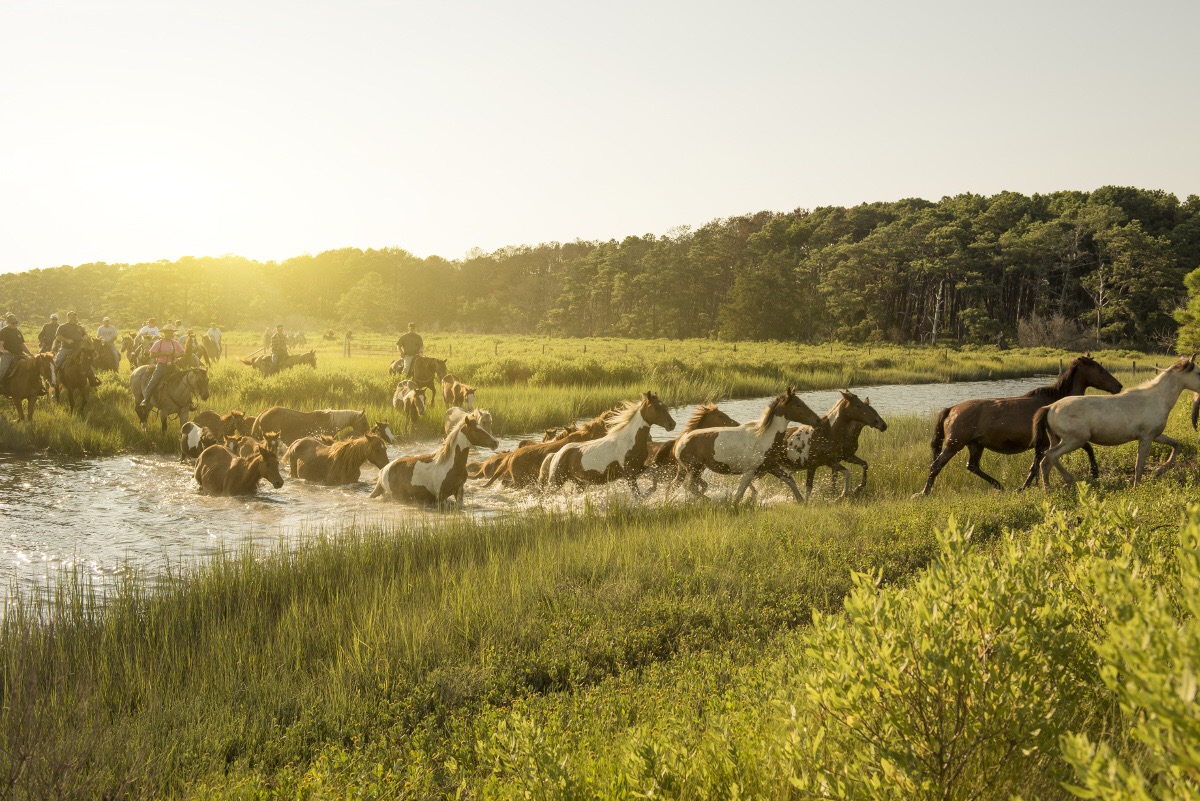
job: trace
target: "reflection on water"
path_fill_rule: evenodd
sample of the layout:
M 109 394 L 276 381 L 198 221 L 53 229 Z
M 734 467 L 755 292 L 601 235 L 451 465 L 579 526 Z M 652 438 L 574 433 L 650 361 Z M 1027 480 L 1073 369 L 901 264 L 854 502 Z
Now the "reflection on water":
M 339 529 L 346 525 L 380 523 L 421 525 L 438 520 L 438 515 L 396 504 L 369 500 L 378 470 L 365 464 L 360 483 L 347 487 L 325 487 L 288 479 L 279 491 L 261 482 L 259 496 L 247 498 L 214 498 L 198 494 L 191 467 L 169 457 L 131 456 L 84 460 L 0 455 L 0 598 L 13 587 L 40 585 L 64 568 L 79 570 L 101 584 L 111 581 L 126 565 L 149 571 L 210 554 L 220 547 L 233 547 L 249 537 L 274 543 L 280 536 L 294 536 L 304 529 Z M 859 390 L 885 418 L 901 415 L 929 415 L 943 407 L 970 398 L 1015 395 L 1046 383 L 1045 377 L 1014 380 L 944 384 L 876 386 Z M 490 517 L 537 506 L 543 503 L 534 493 L 505 491 L 497 484 L 486 490 L 477 482 L 468 482 L 464 512 L 477 517 Z M 722 402 L 721 408 L 737 420 L 755 420 L 769 398 Z M 837 400 L 837 391 L 803 393 L 802 398 L 821 414 Z M 430 452 L 437 443 L 428 440 L 390 448 L 391 456 Z M 672 415 L 681 425 L 694 407 L 673 408 Z M 655 427 L 656 440 L 675 436 Z M 501 450 L 513 447 L 514 439 L 501 439 Z M 620 486 L 609 497 L 623 495 L 626 490 Z

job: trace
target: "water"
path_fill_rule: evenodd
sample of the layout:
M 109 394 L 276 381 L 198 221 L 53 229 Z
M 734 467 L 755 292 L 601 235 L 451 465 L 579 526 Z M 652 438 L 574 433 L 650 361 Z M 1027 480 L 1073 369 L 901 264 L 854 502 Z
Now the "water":
M 269 544 L 321 528 L 334 531 L 351 524 L 393 524 L 424 525 L 441 519 L 436 514 L 402 505 L 369 500 L 378 470 L 365 464 L 360 483 L 346 487 L 326 487 L 288 479 L 279 491 L 261 482 L 259 495 L 246 498 L 216 498 L 198 494 L 192 466 L 166 456 L 128 456 L 81 460 L 0 455 L 0 598 L 11 589 L 43 585 L 64 569 L 74 569 L 106 585 L 131 566 L 151 575 L 165 565 L 203 558 L 221 548 L 235 547 L 249 539 Z M 946 406 L 971 398 L 1017 395 L 1048 382 L 1045 377 L 955 384 L 889 385 L 855 389 L 887 419 L 898 416 L 929 415 Z M 535 493 L 505 490 L 498 484 L 484 490 L 481 482 L 467 482 L 465 512 L 477 517 L 492 517 L 542 505 Z M 737 420 L 757 419 L 768 398 L 722 402 L 721 409 Z M 815 391 L 801 395 L 810 407 L 822 414 L 837 401 L 837 391 Z M 389 447 L 391 457 L 430 452 L 438 443 L 428 440 Z M 671 409 L 679 428 L 695 407 Z M 652 432 L 656 440 L 675 436 L 656 427 Z M 500 439 L 501 449 L 514 447 L 513 439 Z

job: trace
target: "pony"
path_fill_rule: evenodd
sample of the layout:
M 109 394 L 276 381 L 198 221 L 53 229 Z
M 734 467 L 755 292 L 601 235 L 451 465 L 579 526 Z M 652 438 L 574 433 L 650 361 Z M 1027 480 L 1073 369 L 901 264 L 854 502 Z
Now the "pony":
M 199 344 L 205 355 L 209 363 L 219 361 L 221 357 L 221 348 L 208 334 L 204 334 L 199 339 Z
M 208 428 L 216 435 L 222 438 L 236 433 L 249 434 L 251 429 L 246 425 L 246 418 L 243 412 L 239 410 L 233 410 L 223 416 L 212 410 L 205 410 L 196 414 L 192 419 L 197 425 Z
M 474 398 L 476 390 L 458 381 L 456 377 L 450 374 L 446 374 L 441 379 L 442 398 L 447 406 L 460 406 L 471 412 L 474 408 Z
M 846 498 L 850 491 L 850 473 L 840 462 L 849 458 L 857 447 L 858 436 L 865 425 L 886 432 L 887 424 L 870 404 L 848 391 L 841 391 L 839 398 L 815 427 L 804 425 L 788 429 L 785 436 L 785 444 L 777 460 L 769 460 L 764 469 L 775 474 L 771 468 L 779 466 L 792 473 L 802 469 L 806 471 L 805 498 L 810 497 L 815 473 L 822 466 L 830 467 L 836 478 L 839 473 L 843 480 L 843 490 L 839 498 Z M 866 463 L 862 462 L 864 467 L 863 486 L 866 479 Z
M 370 426 L 364 410 L 318 410 L 311 412 L 303 412 L 280 406 L 273 406 L 258 415 L 251 430 L 251 435 L 257 437 L 266 431 L 277 431 L 285 444 L 289 444 L 299 438 L 315 434 L 326 433 L 336 436 L 342 429 L 350 427 L 357 436 L 367 434 Z
M 997 399 L 973 399 L 942 409 L 936 417 L 931 445 L 933 458 L 925 486 L 915 497 L 929 494 L 940 471 L 964 447 L 968 449 L 967 469 L 999 490 L 1003 490 L 1003 486 L 980 468 L 980 459 L 986 449 L 1005 454 L 1018 454 L 1034 447 L 1031 435 L 1033 417 L 1038 409 L 1065 397 L 1083 395 L 1090 386 L 1109 393 L 1120 392 L 1123 385 L 1087 353 L 1074 359 L 1053 385 L 1038 388 L 1020 396 Z M 1090 445 L 1085 445 L 1093 476 L 1098 476 L 1098 468 Z M 1026 488 L 1035 480 L 1037 463 L 1036 459 L 1022 487 Z
M 316 369 L 316 361 L 315 350 L 311 350 L 305 353 L 285 356 L 280 362 L 279 367 L 273 371 L 278 372 L 299 365 L 308 365 Z M 242 363 L 259 371 L 264 377 L 273 374 L 272 359 L 271 354 L 263 354 L 255 357 L 240 359 Z
M 820 419 L 795 393 L 795 387 L 789 386 L 785 392 L 774 399 L 764 410 L 759 420 L 732 427 L 693 430 L 680 436 L 673 447 L 677 465 L 676 484 L 686 479 L 686 488 L 695 496 L 703 496 L 708 484 L 701 478 L 706 468 L 720 474 L 730 475 L 741 474 L 741 480 L 734 501 L 738 503 L 771 454 L 772 449 L 782 450 L 782 439 L 789 421 L 814 426 L 820 424 Z M 788 487 L 798 502 L 802 498 L 793 478 L 785 470 L 771 472 Z
M 427 389 L 431 395 L 431 399 L 436 396 L 435 382 L 445 376 L 447 372 L 446 360 L 423 356 L 414 356 L 412 363 L 412 379 L 417 387 Z
M 249 457 L 239 456 L 222 445 L 212 445 L 204 450 L 198 457 L 194 475 L 203 493 L 214 495 L 230 496 L 255 494 L 259 481 L 266 479 L 276 489 L 283 487 L 283 479 L 279 471 L 279 460 L 274 452 L 260 445 L 256 446 Z
M 546 457 L 555 453 L 567 444 L 590 441 L 603 437 L 607 431 L 607 422 L 610 417 L 610 412 L 606 412 L 580 426 L 572 432 L 550 442 L 532 445 L 508 452 L 496 466 L 484 487 L 489 487 L 498 480 L 508 487 L 528 487 L 536 484 L 541 466 Z
M 397 388 L 393 397 L 393 407 L 400 411 L 403 416 L 409 421 L 410 428 L 415 427 L 417 420 L 425 415 L 427 407 L 426 400 L 426 390 L 422 388 L 411 388 L 404 386 L 407 382 L 403 382 Z
M 230 435 L 225 437 L 224 446 L 236 454 L 242 456 L 252 456 L 256 447 L 262 447 L 268 449 L 278 457 L 282 457 L 287 448 L 280 440 L 278 432 L 266 432 L 259 438 L 246 435 Z M 328 438 L 327 445 L 332 443 L 332 438 Z
M 456 498 L 456 508 L 461 509 L 466 474 L 466 463 L 471 447 L 496 448 L 498 441 L 478 423 L 478 414 L 473 413 L 468 415 L 447 435 L 438 451 L 429 454 L 396 458 L 382 468 L 370 497 L 382 497 L 400 501 L 434 504 L 441 508 L 450 497 Z
M 393 433 L 389 421 L 378 421 L 369 429 L 369 433 L 373 434 L 379 437 L 389 444 L 399 444 Z
M 203 400 L 207 400 L 209 395 L 208 372 L 202 368 L 190 368 L 175 371 L 167 376 L 160 382 L 154 397 L 148 399 L 151 406 L 158 410 L 163 432 L 167 427 L 167 421 L 170 415 L 178 415 L 181 425 L 187 422 L 189 412 L 194 408 L 193 395 L 198 395 Z M 137 415 L 143 428 L 147 426 L 151 409 L 141 407 L 145 389 L 154 368 L 144 365 L 132 371 L 129 382 Z
M 57 388 L 56 395 L 61 401 L 65 390 L 68 406 L 71 412 L 82 412 L 88 403 L 90 386 L 89 381 L 90 370 L 93 365 L 95 350 L 89 338 L 75 353 L 65 358 L 60 368 L 56 368 L 55 372 Z M 75 402 L 78 398 L 78 408 Z
M 1049 470 L 1056 467 L 1067 484 L 1073 483 L 1074 477 L 1058 462 L 1062 456 L 1089 443 L 1100 445 L 1117 445 L 1136 440 L 1138 445 L 1133 486 L 1137 486 L 1143 474 L 1152 443 L 1159 442 L 1171 446 L 1171 452 L 1166 462 L 1155 471 L 1159 476 L 1173 465 L 1182 443 L 1162 433 L 1179 396 L 1186 389 L 1200 393 L 1200 370 L 1195 363 L 1194 355 L 1182 358 L 1150 380 L 1111 396 L 1080 396 L 1063 398 L 1038 410 L 1034 416 L 1032 428 L 1035 448 L 1035 468 L 1039 467 L 1043 488 L 1049 488 Z
M 660 442 L 651 442 L 648 447 L 646 466 L 652 481 L 650 493 L 657 489 L 659 478 L 665 475 L 673 476 L 677 470 L 678 464 L 675 459 L 673 450 L 677 437 Z M 694 411 L 685 424 L 681 434 L 700 429 L 739 426 L 738 422 L 719 409 L 716 404 L 708 403 L 700 406 Z
M 94 346 L 93 355 L 93 367 L 97 370 L 101 370 L 117 372 L 120 366 L 120 357 L 119 353 L 114 353 L 112 349 L 102 341 L 94 340 L 100 344 Z
M 452 407 L 446 410 L 444 418 L 444 433 L 448 434 L 469 412 L 457 407 Z M 493 418 L 489 410 L 479 409 L 478 412 L 480 424 L 484 426 L 488 431 L 492 431 L 493 425 Z
M 547 490 L 553 490 L 562 486 L 568 479 L 581 486 L 606 483 L 624 477 L 636 497 L 641 495 L 636 478 L 645 470 L 647 458 L 651 426 L 658 425 L 669 431 L 674 429 L 676 424 L 666 407 L 654 392 L 646 391 L 640 400 L 627 402 L 608 423 L 606 435 L 596 440 L 566 444 L 555 453 L 546 457 L 539 471 L 539 484 Z
M 381 470 L 389 462 L 386 442 L 380 437 L 372 434 L 326 444 L 315 438 L 306 437 L 297 440 L 290 445 L 283 458 L 289 464 L 291 477 L 329 485 L 343 485 L 358 482 L 362 463 L 369 461 Z
M 46 393 L 42 383 L 52 384 L 54 380 L 54 355 L 50 353 L 39 353 L 27 358 L 18 358 L 13 365 L 6 393 L 16 407 L 19 420 L 27 420 L 31 422 L 36 401 L 39 396 Z
M 180 462 L 186 462 L 189 458 L 195 459 L 209 446 L 222 444 L 223 437 L 211 428 L 194 421 L 182 423 L 180 437 Z

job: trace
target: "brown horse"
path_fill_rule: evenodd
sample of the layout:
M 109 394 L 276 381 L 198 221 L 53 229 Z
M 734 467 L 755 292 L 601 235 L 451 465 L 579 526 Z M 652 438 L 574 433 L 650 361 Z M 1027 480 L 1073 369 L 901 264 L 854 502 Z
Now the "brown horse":
M 423 356 L 415 356 L 412 363 L 412 379 L 418 387 L 426 388 L 430 393 L 430 401 L 437 396 L 436 382 L 446 375 L 447 371 L 446 360 Z
M 936 419 L 931 444 L 933 459 L 925 487 L 917 495 L 928 495 L 940 471 L 964 447 L 968 449 L 968 470 L 999 490 L 1004 488 L 997 480 L 983 471 L 979 463 L 984 450 L 990 450 L 1005 454 L 1018 454 L 1033 448 L 1033 418 L 1038 409 L 1069 396 L 1083 395 L 1090 386 L 1109 393 L 1119 393 L 1122 388 L 1121 383 L 1091 357 L 1089 353 L 1074 359 L 1053 385 L 1039 388 L 1017 397 L 969 400 L 941 410 Z M 1098 467 L 1090 444 L 1084 444 L 1094 478 L 1098 476 Z M 1026 488 L 1036 480 L 1038 464 L 1035 460 L 1021 489 Z
M 45 394 L 43 383 L 52 384 L 54 379 L 54 356 L 50 353 L 40 353 L 30 357 L 18 359 L 12 367 L 13 372 L 10 378 L 6 393 L 12 400 L 17 409 L 18 419 L 31 421 L 36 401 L 39 396 Z M 27 412 L 22 406 L 27 406 Z
M 472 462 L 468 464 L 468 479 L 490 479 L 500 467 L 506 458 L 516 450 L 540 444 L 549 443 L 564 437 L 577 430 L 576 426 L 572 424 L 562 429 L 549 428 L 545 430 L 541 442 L 530 439 L 516 441 L 514 449 L 497 452 L 481 462 Z M 452 408 L 446 413 L 447 425 L 451 427 L 450 422 L 452 414 L 456 413 L 467 414 L 460 409 Z M 489 421 L 491 414 L 481 409 L 481 414 L 487 414 Z M 457 425 L 458 414 L 453 422 Z M 491 431 L 491 425 L 485 426 Z
M 256 437 L 269 430 L 278 432 L 281 439 L 287 445 L 299 438 L 316 434 L 326 433 L 335 436 L 345 428 L 350 427 L 356 435 L 366 434 L 370 426 L 364 410 L 319 410 L 311 412 L 303 412 L 280 406 L 273 406 L 263 412 L 256 418 L 251 434 Z
M 504 459 L 497 464 L 485 487 L 489 487 L 498 480 L 506 486 L 522 488 L 536 485 L 539 471 L 544 460 L 569 443 L 585 442 L 601 438 L 605 435 L 610 412 L 605 412 L 570 433 L 550 442 L 532 445 L 514 450 L 504 455 Z
M 741 481 L 733 502 L 739 502 L 752 481 L 775 451 L 780 451 L 788 421 L 814 426 L 820 424 L 820 418 L 795 393 L 794 386 L 789 388 L 768 405 L 759 420 L 732 427 L 694 430 L 680 436 L 674 447 L 674 455 L 678 463 L 676 482 L 686 480 L 686 488 L 694 495 L 703 495 L 707 487 L 701 476 L 706 468 L 720 474 L 730 475 L 741 474 Z M 788 487 L 797 501 L 803 500 L 793 478 L 785 471 L 771 472 Z
M 640 400 L 627 402 L 619 413 L 610 419 L 606 435 L 593 441 L 566 444 L 554 454 L 546 457 L 539 471 L 539 484 L 550 490 L 559 489 L 568 479 L 581 486 L 607 483 L 617 479 L 625 479 L 636 497 L 641 495 L 636 479 L 646 468 L 651 426 L 658 425 L 669 431 L 674 429 L 676 424 L 666 407 L 654 392 L 646 391 Z
M 311 350 L 305 353 L 285 356 L 280 362 L 279 367 L 273 371 L 278 372 L 299 365 L 308 365 L 317 368 L 315 350 Z M 263 354 L 249 359 L 239 359 L 242 363 L 259 371 L 265 376 L 271 375 L 273 370 L 271 354 Z
M 239 410 L 233 410 L 223 416 L 212 410 L 205 410 L 198 413 L 192 418 L 193 422 L 201 426 L 208 428 L 221 438 L 239 433 L 244 434 L 250 434 L 250 429 L 246 424 L 246 418 L 243 412 Z
M 470 448 L 474 446 L 493 448 L 498 444 L 494 437 L 478 423 L 478 416 L 473 413 L 463 419 L 447 437 L 438 452 L 417 456 L 401 457 L 390 462 L 381 470 L 371 497 L 383 497 L 402 501 L 441 505 L 451 497 L 456 497 L 458 509 L 462 503 L 463 488 L 467 476 L 466 465 Z
M 373 434 L 381 438 L 388 444 L 399 444 L 393 433 L 389 421 L 378 421 L 369 429 L 369 433 Z
M 443 400 L 447 406 L 459 406 L 471 412 L 474 408 L 475 388 L 466 385 L 458 381 L 456 377 L 450 374 L 446 374 L 441 379 L 441 387 Z
M 284 460 L 289 464 L 292 477 L 329 485 L 343 485 L 358 482 L 362 463 L 369 461 L 381 470 L 389 462 L 386 444 L 383 439 L 372 434 L 326 444 L 315 438 L 302 438 L 293 442 L 284 455 Z
M 65 358 L 61 367 L 56 369 L 55 373 L 57 381 L 56 397 L 61 400 L 65 394 L 71 412 L 82 411 L 88 403 L 90 385 L 89 381 L 95 352 L 90 340 L 86 340 L 84 345 L 73 354 Z
M 203 493 L 214 495 L 230 496 L 256 494 L 258 482 L 265 479 L 277 489 L 283 487 L 283 479 L 279 471 L 279 460 L 274 452 L 260 444 L 256 446 L 252 455 L 246 457 L 235 455 L 233 451 L 221 445 L 213 445 L 205 449 L 199 456 L 194 475 Z
M 836 475 L 840 473 L 844 483 L 841 499 L 849 494 L 850 479 L 848 470 L 840 463 L 854 454 L 862 427 L 867 426 L 886 432 L 887 424 L 869 404 L 848 391 L 842 391 L 840 397 L 815 427 L 806 425 L 787 429 L 785 446 L 777 459 L 770 459 L 764 467 L 765 471 L 774 474 L 777 467 L 793 473 L 803 469 L 807 472 L 805 498 L 810 496 L 816 471 L 821 467 L 830 467 Z M 864 469 L 863 486 L 866 479 L 866 463 L 862 462 Z
M 178 415 L 181 425 L 188 421 L 188 414 L 195 408 L 192 395 L 197 395 L 203 400 L 207 400 L 209 392 L 207 371 L 201 368 L 177 370 L 167 375 L 156 388 L 155 397 L 148 399 L 159 414 L 162 430 L 166 431 L 169 415 Z M 140 405 L 153 368 L 144 365 L 135 369 L 130 376 L 130 387 L 138 417 L 143 428 L 147 425 L 151 410 Z
M 393 397 L 393 405 L 409 423 L 410 429 L 414 428 L 421 417 L 425 416 L 427 408 L 426 397 L 426 389 L 407 386 L 413 382 L 403 382 L 397 388 Z
M 444 433 L 448 434 L 461 420 L 467 416 L 469 412 L 457 407 L 451 407 L 446 412 L 444 418 Z M 490 432 L 493 426 L 493 418 L 490 411 L 483 409 L 478 410 L 478 419 L 480 424 Z
M 660 477 L 673 477 L 677 471 L 678 464 L 675 459 L 673 450 L 677 438 L 649 444 L 646 466 L 652 481 L 651 492 L 656 490 Z M 708 403 L 698 407 L 685 424 L 681 434 L 700 429 L 739 426 L 738 422 L 719 409 L 716 404 Z
M 280 440 L 278 432 L 267 432 L 258 438 L 246 435 L 231 435 L 224 438 L 224 446 L 236 454 L 245 457 L 252 456 L 256 448 L 260 447 L 268 449 L 281 459 L 287 447 Z M 330 437 L 322 437 L 322 441 L 331 445 L 334 440 Z

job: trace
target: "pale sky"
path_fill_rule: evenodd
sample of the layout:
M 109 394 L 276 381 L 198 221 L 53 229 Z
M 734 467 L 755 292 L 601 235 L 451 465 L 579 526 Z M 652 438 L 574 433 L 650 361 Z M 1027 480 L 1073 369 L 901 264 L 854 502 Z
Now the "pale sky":
M 130 262 L 232 253 L 268 261 L 340 247 L 402 247 L 417 254 L 461 258 L 468 249 L 656 233 L 741 213 L 1008 190 L 1031 193 L 1119 184 L 1200 194 L 1200 60 L 1196 56 L 1200 2 L 603 2 L 337 2 L 0 0 L 0 272 L 95 261 Z

